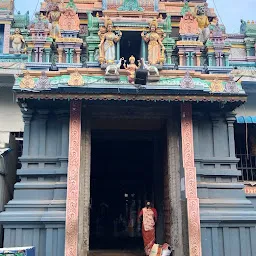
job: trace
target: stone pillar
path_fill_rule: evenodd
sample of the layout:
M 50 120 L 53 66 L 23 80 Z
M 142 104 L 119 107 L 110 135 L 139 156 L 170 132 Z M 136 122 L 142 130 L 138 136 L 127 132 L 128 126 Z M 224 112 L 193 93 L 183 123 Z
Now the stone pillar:
M 48 117 L 48 110 L 38 110 L 39 116 L 40 129 L 39 136 L 39 157 L 41 157 L 45 156 L 46 146 L 46 128 L 47 130 L 46 124 Z
M 65 54 L 65 63 L 70 63 L 70 53 L 69 49 L 65 48 L 64 50 Z
M 75 50 L 76 54 L 76 63 L 80 63 L 81 51 L 83 50 L 79 49 L 77 49 Z
M 43 49 L 45 50 L 46 58 L 45 62 L 49 63 L 50 61 L 50 53 L 51 49 L 49 48 L 48 48 Z
M 179 51 L 178 55 L 179 53 L 179 62 L 180 66 L 184 66 L 184 53 L 180 53 Z
M 182 217 L 183 215 L 181 209 L 181 185 L 180 179 L 181 181 L 180 169 L 179 136 L 177 124 L 170 119 L 167 122 L 167 166 L 168 184 L 169 196 L 168 194 L 169 205 L 169 209 L 168 213 L 171 219 L 170 223 L 165 223 L 170 225 L 169 235 L 170 237 L 170 241 L 165 241 L 171 243 L 171 245 L 174 249 L 176 256 L 184 255 L 183 249 L 185 244 L 183 240 L 182 231 Z
M 89 234 L 90 234 L 89 230 L 90 218 L 90 186 L 91 164 L 91 126 L 90 119 L 87 114 L 83 120 L 82 129 L 82 140 L 81 150 L 82 154 L 80 172 L 80 190 L 79 211 L 79 236 L 78 249 L 79 255 L 87 256 L 89 251 Z
M 22 113 L 23 113 L 24 129 L 24 133 L 23 138 L 24 136 L 23 147 L 23 157 L 27 157 L 29 154 L 30 135 L 30 125 L 33 114 L 33 111 L 31 110 L 24 110 L 23 108 Z
M 185 176 L 185 193 L 187 201 L 188 230 L 189 240 L 189 256 L 202 256 L 201 241 L 200 215 L 199 208 L 199 200 L 197 194 L 197 185 L 196 170 L 194 160 L 193 130 L 192 113 L 192 107 L 191 103 L 183 103 L 181 106 L 181 127 L 182 147 L 183 165 Z
M 234 123 L 236 119 L 235 114 L 231 113 L 230 113 L 226 115 L 226 119 L 228 127 L 228 133 L 229 149 L 229 156 L 233 158 L 237 157 L 236 156 L 235 152 L 235 148 L 234 131 Z
M 27 49 L 28 55 L 28 62 L 32 62 L 32 49 Z
M 39 49 L 37 46 L 35 49 L 34 47 L 35 57 L 35 62 L 38 62 L 39 60 Z
M 42 63 L 43 61 L 43 57 L 44 49 L 40 47 L 39 50 L 39 63 Z
M 78 221 L 79 201 L 79 182 L 80 160 L 80 155 L 81 133 L 81 101 L 74 100 L 70 102 L 70 113 L 69 136 L 69 159 L 68 163 L 67 186 L 66 211 L 66 215 L 65 242 L 65 256 L 78 256 L 78 237 L 79 225 Z
M 89 62 L 93 62 L 94 60 L 94 50 L 89 50 Z
M 190 52 L 187 52 L 185 53 L 186 57 L 186 66 L 190 66 Z
M 213 153 L 214 157 L 215 157 L 219 156 L 220 152 L 219 148 L 218 147 L 219 143 L 220 144 L 219 140 L 222 139 L 219 135 L 219 126 L 220 116 L 218 114 L 212 113 L 211 112 L 211 117 L 213 129 Z
M 69 63 L 71 63 L 71 65 L 74 61 L 73 62 L 74 58 L 74 49 L 70 48 L 72 49 L 69 49 Z
M 120 58 L 120 41 L 118 41 L 116 45 L 116 59 L 119 60 Z
M 166 49 L 167 59 L 167 64 L 170 64 L 168 65 L 172 64 L 172 57 L 171 59 L 172 55 L 172 50 L 168 49 L 167 51 Z
M 200 60 L 201 56 L 201 53 L 196 53 L 196 65 L 199 66 L 201 65 L 201 58 Z
M 141 40 L 142 48 L 142 59 L 143 57 L 146 62 L 146 44 L 144 40 L 142 39 L 141 38 L 142 42 Z
M 211 53 L 209 54 L 208 55 L 208 60 L 209 66 L 213 66 L 213 58 L 212 60 L 213 57 Z
M 61 63 L 62 63 L 63 59 L 62 53 L 63 55 L 63 49 L 61 48 L 59 48 L 57 49 L 58 53 L 58 62 Z
M 10 49 L 10 36 L 11 24 L 5 24 L 4 31 L 4 41 L 3 52 L 4 54 L 8 54 Z

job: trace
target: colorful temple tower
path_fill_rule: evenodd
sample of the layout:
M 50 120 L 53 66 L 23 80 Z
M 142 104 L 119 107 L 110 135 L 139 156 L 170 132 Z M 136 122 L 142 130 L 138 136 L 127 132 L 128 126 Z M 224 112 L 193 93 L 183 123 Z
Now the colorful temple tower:
M 16 77 L 13 89 L 22 113 L 24 122 L 23 154 L 20 159 L 22 166 L 17 172 L 20 180 L 15 184 L 13 199 L 7 203 L 0 217 L 4 230 L 4 247 L 36 246 L 36 256 L 123 255 L 141 255 L 143 250 L 140 224 L 136 212 L 143 207 L 145 199 L 151 200 L 159 215 L 156 227 L 156 242 L 162 244 L 166 241 L 172 247 L 174 256 L 215 256 L 219 255 L 252 256 L 256 254 L 255 240 L 256 208 L 243 189 L 245 185 L 238 179 L 242 172 L 236 168 L 239 160 L 236 156 L 234 135 L 235 109 L 246 101 L 247 96 L 236 74 L 230 74 L 234 65 L 247 66 L 243 62 L 255 61 L 251 25 L 242 23 L 242 31 L 249 38 L 241 48 L 247 55 L 242 60 L 232 57 L 239 47 L 241 35 L 227 35 L 224 26 L 219 23 L 214 12 L 204 0 L 190 1 L 126 0 L 45 0 L 35 18 L 26 26 L 21 22 L 12 23 L 10 40 L 6 39 L 4 57 L 24 58 L 26 71 Z M 19 14 L 15 19 L 26 20 L 26 16 Z

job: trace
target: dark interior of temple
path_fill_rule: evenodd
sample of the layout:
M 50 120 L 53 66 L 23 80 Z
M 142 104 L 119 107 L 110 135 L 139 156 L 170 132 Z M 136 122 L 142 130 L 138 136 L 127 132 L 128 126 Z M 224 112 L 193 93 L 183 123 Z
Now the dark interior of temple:
M 127 250 L 143 250 L 143 241 L 141 235 L 141 223 L 138 222 L 138 214 L 140 210 L 144 205 L 145 200 L 153 200 L 153 194 L 154 142 L 145 140 L 128 140 L 129 137 L 120 139 L 101 138 L 92 136 L 91 191 L 90 243 L 90 250 L 106 249 Z
M 120 42 L 120 57 L 124 57 L 128 64 L 130 56 L 132 55 L 135 57 L 136 61 L 140 59 L 141 55 L 141 40 L 142 40 L 140 32 L 136 31 L 124 31 L 122 36 L 122 40 Z

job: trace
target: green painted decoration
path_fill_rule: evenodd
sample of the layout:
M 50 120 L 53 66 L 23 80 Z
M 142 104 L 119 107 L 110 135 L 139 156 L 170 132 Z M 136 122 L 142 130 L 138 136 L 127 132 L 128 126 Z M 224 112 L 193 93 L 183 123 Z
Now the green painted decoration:
M 139 6 L 138 0 L 124 0 L 123 5 L 118 8 L 118 11 L 144 11 L 144 9 L 143 8 Z

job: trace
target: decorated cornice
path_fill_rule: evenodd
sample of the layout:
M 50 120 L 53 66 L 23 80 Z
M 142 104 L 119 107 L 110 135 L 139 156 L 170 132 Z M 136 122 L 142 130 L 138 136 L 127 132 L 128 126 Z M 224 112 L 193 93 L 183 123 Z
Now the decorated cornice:
M 16 79 L 14 89 L 18 95 L 22 95 L 21 98 L 64 99 L 71 97 L 77 98 L 106 100 L 110 99 L 117 100 L 146 100 L 150 101 L 154 99 L 161 101 L 186 100 L 195 101 L 199 98 L 199 101 L 244 101 L 246 97 L 241 85 L 235 82 L 232 77 L 216 75 L 215 76 L 209 75 L 204 75 L 200 78 L 195 76 L 195 72 L 176 72 L 176 75 L 172 77 L 161 77 L 159 82 L 147 83 L 135 98 L 130 94 L 138 94 L 137 88 L 129 83 L 126 76 L 121 76 L 119 81 L 115 82 L 110 82 L 106 81 L 104 76 L 84 74 L 76 69 L 57 76 L 52 76 L 54 72 L 43 72 L 40 76 L 27 72 L 23 78 L 20 77 Z M 211 77 L 211 80 L 206 78 Z

